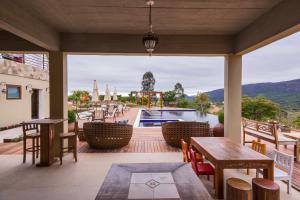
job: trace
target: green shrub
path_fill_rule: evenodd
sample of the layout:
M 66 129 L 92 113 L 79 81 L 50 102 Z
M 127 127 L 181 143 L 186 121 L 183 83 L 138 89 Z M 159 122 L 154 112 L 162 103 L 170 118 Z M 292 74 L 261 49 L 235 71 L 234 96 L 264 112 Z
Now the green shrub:
M 177 107 L 180 108 L 188 108 L 189 104 L 189 101 L 187 99 L 183 98 L 179 99 L 177 101 Z
M 300 116 L 293 121 L 293 126 L 298 129 L 299 127 L 300 129 Z
M 243 97 L 242 102 L 242 116 L 246 118 L 260 121 L 264 121 L 272 119 L 272 120 L 276 119 L 279 113 L 279 108 L 277 104 L 276 104 L 272 101 L 261 96 L 258 96 L 254 98 L 248 97 Z
M 69 110 L 68 113 L 68 123 L 72 123 L 76 121 L 76 114 L 73 110 Z
M 219 123 L 224 124 L 224 113 L 225 112 L 221 111 L 218 113 L 218 117 Z

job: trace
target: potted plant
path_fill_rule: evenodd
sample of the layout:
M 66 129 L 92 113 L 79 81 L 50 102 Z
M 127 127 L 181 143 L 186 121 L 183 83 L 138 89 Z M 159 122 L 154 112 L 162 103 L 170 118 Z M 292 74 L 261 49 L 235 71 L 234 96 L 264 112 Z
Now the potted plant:
M 68 113 L 68 132 L 73 132 L 75 131 L 75 127 L 76 115 L 74 111 L 73 110 L 69 110 Z
M 218 118 L 219 122 L 218 124 L 214 126 L 213 131 L 213 136 L 216 137 L 224 137 L 224 112 L 222 111 L 218 113 Z

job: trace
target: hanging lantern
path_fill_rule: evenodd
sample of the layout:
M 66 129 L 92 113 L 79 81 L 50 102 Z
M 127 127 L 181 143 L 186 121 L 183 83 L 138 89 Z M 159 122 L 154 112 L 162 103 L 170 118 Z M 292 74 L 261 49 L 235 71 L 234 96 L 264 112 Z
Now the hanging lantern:
M 155 49 L 156 45 L 157 46 L 159 39 L 157 35 L 155 34 L 154 33 L 152 29 L 153 28 L 152 23 L 152 15 L 151 17 L 152 11 L 152 6 L 154 3 L 154 1 L 152 0 L 148 0 L 147 3 L 147 4 L 149 7 L 149 32 L 144 35 L 142 41 L 147 52 L 151 55 Z

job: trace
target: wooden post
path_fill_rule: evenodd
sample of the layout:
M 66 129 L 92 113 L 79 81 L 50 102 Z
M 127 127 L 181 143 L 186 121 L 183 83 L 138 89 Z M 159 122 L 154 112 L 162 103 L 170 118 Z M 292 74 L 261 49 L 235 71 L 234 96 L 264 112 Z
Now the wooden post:
M 68 119 L 68 97 L 67 93 L 68 89 L 67 72 L 67 54 L 62 52 L 49 52 L 49 80 L 50 94 L 49 98 L 50 102 L 50 119 Z M 55 142 L 54 147 L 55 145 L 55 155 L 59 157 L 60 151 L 59 138 L 59 134 L 68 131 L 68 125 L 67 121 L 59 124 L 55 126 L 55 133 L 54 137 Z
M 151 107 L 151 96 L 150 98 L 151 93 L 149 91 L 148 94 L 148 103 L 147 101 L 148 105 L 148 109 L 152 108 Z

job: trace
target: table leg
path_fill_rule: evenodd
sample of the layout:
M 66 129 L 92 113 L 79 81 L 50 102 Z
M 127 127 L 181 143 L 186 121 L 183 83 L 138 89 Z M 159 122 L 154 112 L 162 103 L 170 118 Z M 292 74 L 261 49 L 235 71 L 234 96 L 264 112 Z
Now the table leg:
M 39 163 L 35 166 L 40 167 L 49 166 L 55 161 L 54 158 L 53 146 L 54 142 L 53 143 L 54 137 L 54 130 L 52 125 L 46 124 L 41 124 L 40 127 L 40 136 L 41 134 L 40 141 L 40 163 Z
M 224 169 L 216 165 L 215 168 L 215 192 L 216 190 L 215 195 L 216 199 L 223 199 L 224 197 Z
M 298 141 L 295 146 L 294 149 L 295 161 L 298 162 L 299 161 L 300 162 L 299 158 L 300 156 L 299 157 L 300 151 L 300 142 Z
M 274 163 L 273 163 L 269 165 L 268 168 L 263 169 L 263 177 L 267 179 L 269 179 L 273 181 L 274 181 Z

